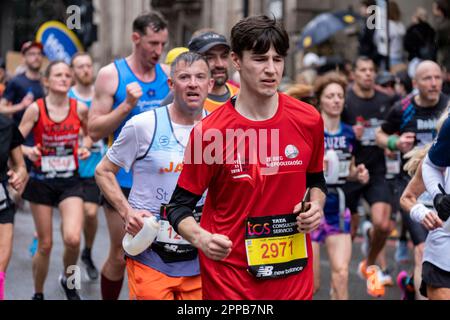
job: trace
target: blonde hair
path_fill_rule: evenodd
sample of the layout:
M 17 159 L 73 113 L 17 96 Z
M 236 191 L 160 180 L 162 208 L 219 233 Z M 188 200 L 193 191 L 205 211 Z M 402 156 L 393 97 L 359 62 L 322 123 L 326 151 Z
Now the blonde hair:
M 285 93 L 290 96 L 300 100 L 305 97 L 310 97 L 314 95 L 313 87 L 309 85 L 303 84 L 296 84 L 292 85 L 287 89 Z
M 404 155 L 404 159 L 409 159 L 405 164 L 403 168 L 410 176 L 414 176 L 414 175 L 423 159 L 424 159 L 433 144 L 431 143 L 425 145 L 420 147 L 416 147 Z M 448 106 L 443 112 L 438 120 L 436 124 L 436 130 L 438 134 L 441 128 L 444 122 L 449 116 L 448 110 Z M 449 105 L 450 107 L 450 102 Z

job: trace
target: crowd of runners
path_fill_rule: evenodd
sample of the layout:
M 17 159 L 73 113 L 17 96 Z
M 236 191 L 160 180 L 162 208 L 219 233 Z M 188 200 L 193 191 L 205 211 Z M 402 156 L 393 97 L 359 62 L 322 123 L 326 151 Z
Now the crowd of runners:
M 359 231 L 363 235 L 364 260 L 359 263 L 358 273 L 366 284 L 368 296 L 383 297 L 386 286 L 399 285 L 405 299 L 450 299 L 450 193 L 445 172 L 450 163 L 447 146 L 450 142 L 447 95 L 442 92 L 445 72 L 439 63 L 428 59 L 419 60 L 411 76 L 412 88 L 401 86 L 392 74 L 377 73 L 380 62 L 362 54 L 355 61 L 349 74 L 335 70 L 319 74 L 308 87 L 308 94 L 298 94 L 297 85 L 280 92 L 290 37 L 279 22 L 265 15 L 244 18 L 233 26 L 229 39 L 209 28 L 196 31 L 186 48 L 172 48 L 161 62 L 169 37 L 168 23 L 159 12 L 142 13 L 132 24 L 133 53 L 101 68 L 96 76 L 89 53 L 77 53 L 70 64 L 53 60 L 41 76 L 44 53 L 41 43 L 27 42 L 22 47 L 25 70 L 8 81 L 0 100 L 0 299 L 8 299 L 4 281 L 21 281 L 7 277 L 7 267 L 12 254 L 24 254 L 13 249 L 14 212 L 28 200 L 34 221 L 35 243 L 30 271 L 34 284 L 32 300 L 43 300 L 53 243 L 53 209 L 57 208 L 61 217 L 61 234 L 64 246 L 59 282 L 69 300 L 81 300 L 78 290 L 67 284 L 70 267 L 81 261 L 91 281 L 100 281 L 102 299 L 118 300 L 126 274 L 130 299 L 172 300 L 229 299 L 263 300 L 278 299 L 289 300 L 312 299 L 320 286 L 320 246 L 325 244 L 331 271 L 330 299 L 349 299 L 349 267 L 352 255 L 352 242 Z M 143 227 L 146 217 L 156 216 L 160 228 L 154 242 L 138 256 L 125 253 L 121 243 L 126 233 L 136 236 Z M 91 254 L 98 226 L 97 214 L 102 205 L 110 237 L 109 255 L 102 266 L 95 266 Z M 412 242 L 414 268 L 393 276 L 387 269 L 386 241 L 396 231 L 399 235 L 395 259 L 400 263 L 408 258 L 408 241 Z M 231 80 L 231 68 L 239 75 Z

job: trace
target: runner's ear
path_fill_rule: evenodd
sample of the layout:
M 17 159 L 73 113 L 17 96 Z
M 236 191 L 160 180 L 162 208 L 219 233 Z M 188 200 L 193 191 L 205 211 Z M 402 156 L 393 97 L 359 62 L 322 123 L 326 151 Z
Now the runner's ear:
M 173 91 L 173 86 L 174 84 L 172 78 L 168 78 L 167 82 L 170 90 Z
M 238 71 L 240 71 L 241 67 L 241 60 L 239 56 L 236 53 L 232 52 L 231 53 L 231 60 L 234 68 Z
M 136 45 L 139 44 L 141 39 L 141 35 L 139 33 L 135 32 L 133 32 L 131 38 L 132 42 Z

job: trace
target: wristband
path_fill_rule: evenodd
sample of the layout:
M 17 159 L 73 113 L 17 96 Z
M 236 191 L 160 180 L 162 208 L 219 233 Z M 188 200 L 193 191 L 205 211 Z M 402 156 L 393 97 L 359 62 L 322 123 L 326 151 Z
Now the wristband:
M 430 210 L 424 205 L 420 203 L 413 206 L 413 207 L 410 211 L 410 215 L 413 220 L 419 223 L 421 223 Z
M 396 151 L 397 149 L 397 143 L 399 139 L 400 138 L 396 135 L 390 135 L 388 139 L 387 144 L 388 149 L 392 151 Z

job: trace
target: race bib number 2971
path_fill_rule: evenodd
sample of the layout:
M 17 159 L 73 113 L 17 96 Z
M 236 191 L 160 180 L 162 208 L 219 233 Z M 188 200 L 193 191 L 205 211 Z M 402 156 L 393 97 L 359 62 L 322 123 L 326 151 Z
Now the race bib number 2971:
M 276 278 L 282 277 L 301 272 L 307 263 L 308 255 L 306 243 L 306 236 L 297 231 L 296 222 L 296 215 L 290 214 L 288 215 L 282 215 L 262 217 L 255 217 L 247 219 L 245 244 L 247 256 L 248 267 L 248 271 L 257 278 L 261 279 Z

